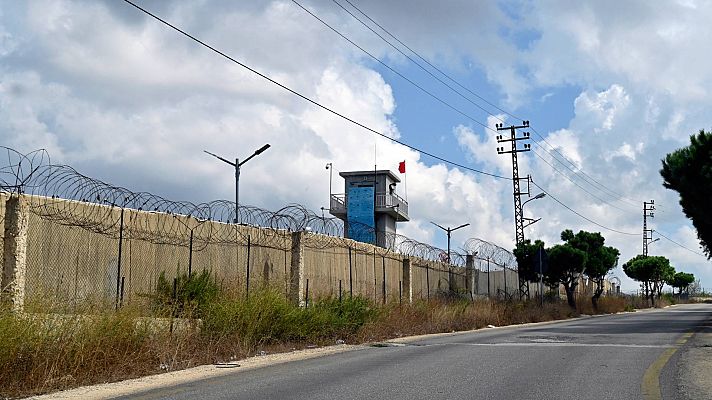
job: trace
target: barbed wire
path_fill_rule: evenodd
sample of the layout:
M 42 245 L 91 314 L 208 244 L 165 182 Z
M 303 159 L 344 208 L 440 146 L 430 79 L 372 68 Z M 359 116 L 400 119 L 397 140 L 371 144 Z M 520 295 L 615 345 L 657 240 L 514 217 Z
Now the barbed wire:
M 391 253 L 464 267 L 468 254 L 480 260 L 487 260 L 500 267 L 516 268 L 516 260 L 512 253 L 492 243 L 476 238 L 468 239 L 460 251 L 452 251 L 449 256 L 445 250 L 395 233 L 375 232 L 373 227 L 351 223 L 349 230 L 353 237 L 372 237 L 378 246 L 372 246 L 346 238 L 343 220 L 320 215 L 299 204 L 290 204 L 274 212 L 253 206 L 240 205 L 237 211 L 239 224 L 235 224 L 236 204 L 226 199 L 197 204 L 185 201 L 173 201 L 148 192 L 135 192 L 82 174 L 70 166 L 51 164 L 49 154 L 43 149 L 24 154 L 3 146 L 7 156 L 0 168 L 0 190 L 11 193 L 23 193 L 29 195 L 31 211 L 44 219 L 66 226 L 72 226 L 118 238 L 120 234 L 126 239 L 146 240 L 153 243 L 187 246 L 192 235 L 194 250 L 199 251 L 211 243 L 226 244 L 242 244 L 249 240 L 256 245 L 287 250 L 290 245 L 287 237 L 293 232 L 306 232 L 303 245 L 314 248 L 347 247 L 360 252 L 375 252 L 383 256 Z
M 513 253 L 497 245 L 478 238 L 470 238 L 464 243 L 463 248 L 466 254 L 471 254 L 476 255 L 479 260 L 488 260 L 495 265 L 512 269 L 516 269 L 517 265 L 516 258 Z
M 50 160 L 48 152 L 44 149 L 39 149 L 26 154 L 21 153 L 8 147 L 0 146 L 0 148 L 4 154 L 3 162 L 0 166 L 0 189 L 4 191 L 22 193 L 24 188 L 31 186 L 33 178 L 39 169 L 49 164 Z

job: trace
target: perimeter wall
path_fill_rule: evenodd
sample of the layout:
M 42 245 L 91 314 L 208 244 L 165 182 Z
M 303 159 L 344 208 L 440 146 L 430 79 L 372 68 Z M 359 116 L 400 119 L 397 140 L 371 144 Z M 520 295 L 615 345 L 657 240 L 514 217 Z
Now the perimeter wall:
M 322 297 L 345 295 L 362 296 L 378 302 L 409 302 L 453 291 L 474 296 L 511 296 L 519 290 L 516 270 L 493 265 L 469 255 L 465 266 L 456 266 L 397 253 L 365 243 L 303 231 L 295 232 L 212 221 L 201 221 L 187 216 L 137 210 L 59 199 L 1 193 L 0 198 L 0 216 L 4 229 L 0 241 L 3 258 L 2 291 L 16 309 L 21 309 L 26 302 L 36 300 L 70 303 L 93 301 L 116 302 L 120 304 L 147 303 L 162 274 L 170 282 L 183 273 L 195 274 L 208 269 L 223 289 L 244 293 L 269 286 L 301 305 Z M 531 285 L 530 293 L 537 293 L 537 285 Z

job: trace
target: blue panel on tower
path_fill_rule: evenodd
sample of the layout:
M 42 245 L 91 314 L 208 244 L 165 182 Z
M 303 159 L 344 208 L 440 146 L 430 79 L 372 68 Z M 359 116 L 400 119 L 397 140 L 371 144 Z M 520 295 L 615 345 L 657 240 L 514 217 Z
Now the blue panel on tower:
M 374 197 L 374 186 L 361 187 L 355 186 L 349 188 L 347 195 L 348 196 L 347 207 L 348 235 L 351 239 L 362 242 L 371 243 L 375 243 Z

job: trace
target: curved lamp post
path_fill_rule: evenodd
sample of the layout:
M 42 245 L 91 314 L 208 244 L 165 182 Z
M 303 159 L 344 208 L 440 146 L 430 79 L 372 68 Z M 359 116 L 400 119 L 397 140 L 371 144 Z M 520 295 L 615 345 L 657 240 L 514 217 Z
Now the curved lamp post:
M 262 153 L 266 150 L 272 145 L 266 144 L 258 149 L 251 155 L 241 162 L 236 158 L 234 163 L 226 159 L 208 151 L 204 149 L 204 152 L 228 164 L 233 166 L 235 169 L 236 187 L 235 204 L 236 202 L 235 209 L 236 213 L 234 223 L 239 223 L 239 186 L 240 170 L 241 166 L 254 157 Z

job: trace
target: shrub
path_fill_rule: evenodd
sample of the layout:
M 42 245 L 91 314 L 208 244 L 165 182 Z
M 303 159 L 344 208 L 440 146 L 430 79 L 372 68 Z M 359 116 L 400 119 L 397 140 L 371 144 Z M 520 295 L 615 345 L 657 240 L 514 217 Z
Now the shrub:
M 292 304 L 279 293 L 269 290 L 265 290 L 253 294 L 246 298 L 224 297 L 210 304 L 205 310 L 202 321 L 202 334 L 213 338 L 228 337 L 238 340 L 243 347 L 249 349 L 259 345 L 290 341 L 317 341 L 352 335 L 364 324 L 375 316 L 376 312 L 368 300 L 359 297 L 339 299 L 325 299 L 316 301 L 306 308 Z
M 160 315 L 164 315 L 168 314 L 178 317 L 190 317 L 201 318 L 207 305 L 217 298 L 219 291 L 219 287 L 208 270 L 204 270 L 197 274 L 188 275 L 187 273 L 180 274 L 172 281 L 165 277 L 165 272 L 161 272 L 157 282 L 156 293 L 152 297 L 154 309 Z

